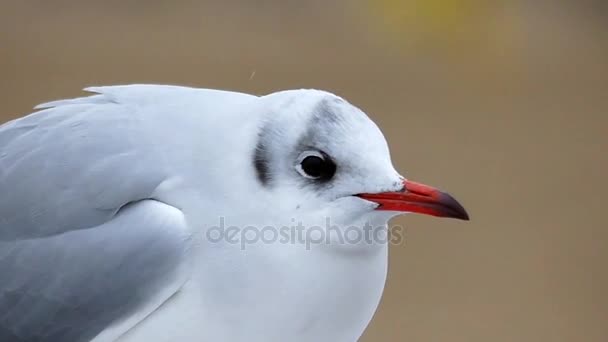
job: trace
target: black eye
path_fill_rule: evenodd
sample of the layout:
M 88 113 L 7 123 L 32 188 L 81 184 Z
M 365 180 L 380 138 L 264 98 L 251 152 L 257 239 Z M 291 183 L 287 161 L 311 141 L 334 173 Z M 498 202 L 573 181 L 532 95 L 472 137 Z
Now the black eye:
M 323 180 L 328 180 L 332 178 L 336 170 L 336 166 L 329 156 L 322 152 L 305 152 L 300 159 L 300 163 L 297 168 L 301 175 L 307 178 Z

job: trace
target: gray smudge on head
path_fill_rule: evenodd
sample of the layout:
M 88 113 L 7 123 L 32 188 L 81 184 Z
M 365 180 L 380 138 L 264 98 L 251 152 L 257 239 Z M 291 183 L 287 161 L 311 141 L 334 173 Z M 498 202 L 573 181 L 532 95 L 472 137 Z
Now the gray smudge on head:
M 307 120 L 304 132 L 296 144 L 295 148 L 289 156 L 294 160 L 298 154 L 305 150 L 318 149 L 325 153 L 319 146 L 326 145 L 326 141 L 333 138 L 331 132 L 338 126 L 342 125 L 346 120 L 345 116 L 342 112 L 339 107 L 348 103 L 339 97 L 324 97 L 312 110 L 310 118 Z M 253 155 L 253 165 L 255 169 L 256 175 L 260 183 L 265 186 L 269 186 L 272 180 L 272 169 L 271 164 L 272 160 L 270 144 L 273 127 L 268 126 L 273 124 L 268 121 L 260 130 L 257 143 Z M 315 182 L 310 180 L 305 180 L 308 182 Z
M 343 99 L 336 97 L 332 97 L 330 98 L 325 98 L 319 102 L 313 111 L 313 115 L 311 121 L 312 124 L 339 124 L 345 120 L 343 113 L 337 108 L 347 103 Z
M 261 130 L 258 135 L 258 141 L 254 153 L 253 162 L 257 177 L 261 184 L 265 186 L 269 184 L 271 175 L 269 170 L 270 156 L 269 149 L 267 145 L 268 141 L 266 134 L 268 131 L 265 125 Z
M 339 106 L 344 104 L 345 101 L 336 97 L 325 98 L 319 102 L 317 106 L 313 110 L 310 120 L 307 122 L 307 126 L 305 132 L 299 140 L 297 146 L 299 150 L 304 150 L 312 148 L 318 148 L 319 143 L 323 144 L 327 140 L 332 138 L 330 133 L 336 126 L 340 126 L 346 119 L 343 113 L 339 110 Z
M 324 154 L 336 167 L 340 167 L 335 162 L 334 158 L 322 147 L 330 145 L 329 140 L 335 138 L 333 133 L 337 127 L 344 125 L 347 119 L 344 114 L 339 108 L 347 103 L 339 97 L 324 97 L 314 108 L 310 118 L 307 122 L 306 128 L 297 143 L 294 153 L 293 158 L 296 158 L 299 153 L 308 150 L 317 150 Z M 328 179 L 302 179 L 304 185 L 319 188 L 331 187 L 333 177 Z

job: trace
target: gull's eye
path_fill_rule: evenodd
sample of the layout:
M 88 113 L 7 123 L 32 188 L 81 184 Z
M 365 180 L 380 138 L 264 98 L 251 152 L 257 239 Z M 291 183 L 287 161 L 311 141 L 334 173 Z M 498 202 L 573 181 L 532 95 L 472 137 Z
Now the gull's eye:
M 336 166 L 329 156 L 323 152 L 317 151 L 307 151 L 302 153 L 298 159 L 298 162 L 295 169 L 303 176 L 310 179 L 315 179 L 327 181 L 332 178 L 336 170 Z

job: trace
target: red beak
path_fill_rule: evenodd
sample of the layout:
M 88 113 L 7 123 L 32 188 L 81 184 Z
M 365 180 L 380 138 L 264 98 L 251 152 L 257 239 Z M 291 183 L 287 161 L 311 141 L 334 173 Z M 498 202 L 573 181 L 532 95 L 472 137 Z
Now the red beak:
M 465 209 L 450 195 L 435 188 L 420 183 L 404 180 L 402 190 L 394 192 L 388 192 L 372 194 L 359 194 L 358 196 L 366 200 L 380 204 L 376 210 L 407 212 L 420 213 L 434 216 L 454 218 L 464 220 L 469 220 L 469 217 Z

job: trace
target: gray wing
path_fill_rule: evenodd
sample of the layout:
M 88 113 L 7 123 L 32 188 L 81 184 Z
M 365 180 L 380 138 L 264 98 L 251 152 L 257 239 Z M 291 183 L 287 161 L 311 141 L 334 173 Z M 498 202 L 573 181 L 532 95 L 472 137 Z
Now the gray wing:
M 53 103 L 51 108 L 0 126 L 0 258 L 0 342 L 21 341 L 88 341 L 105 329 L 137 312 L 154 310 L 180 287 L 183 280 L 178 272 L 188 245 L 189 231 L 180 210 L 157 197 L 159 187 L 171 177 L 159 158 L 158 137 L 150 136 L 145 117 L 136 104 L 122 103 L 111 96 L 102 94 L 84 98 Z
M 140 310 L 154 310 L 180 287 L 178 270 L 184 256 L 187 237 L 184 220 L 180 211 L 158 201 L 146 200 L 125 206 L 111 221 L 94 228 L 78 230 L 45 238 L 0 243 L 0 341 L 7 342 L 15 341 L 68 342 L 89 341 L 105 329 Z
M 157 162 L 159 145 L 150 135 L 146 122 L 151 116 L 141 112 L 136 105 L 119 103 L 103 94 L 79 99 L 52 103 L 55 107 L 38 112 L 0 126 L 0 221 L 0 241 L 41 237 L 96 226 L 105 222 L 115 215 L 121 206 L 129 202 L 150 197 L 154 191 L 168 176 L 163 165 Z

